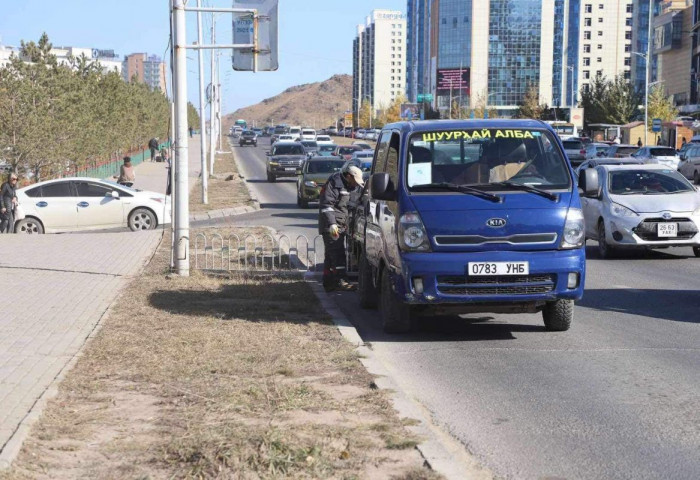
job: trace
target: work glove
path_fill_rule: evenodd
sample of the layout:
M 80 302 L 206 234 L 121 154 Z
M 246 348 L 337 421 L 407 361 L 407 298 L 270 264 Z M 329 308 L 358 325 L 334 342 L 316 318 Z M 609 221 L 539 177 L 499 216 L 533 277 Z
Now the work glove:
M 340 233 L 338 225 L 334 224 L 332 224 L 329 228 L 329 232 L 332 238 L 334 239 L 338 239 L 340 235 Z

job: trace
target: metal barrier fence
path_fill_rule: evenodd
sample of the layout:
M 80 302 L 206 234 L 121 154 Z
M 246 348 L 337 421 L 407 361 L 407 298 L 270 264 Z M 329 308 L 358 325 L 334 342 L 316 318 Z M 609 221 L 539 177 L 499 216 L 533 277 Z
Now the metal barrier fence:
M 86 177 L 103 179 L 111 177 L 115 175 L 119 175 L 120 167 L 123 163 L 123 157 L 119 157 L 113 156 L 110 160 L 104 161 L 87 162 L 84 167 L 72 172 L 67 172 L 66 176 Z M 129 154 L 133 166 L 136 166 L 150 158 L 150 149 L 146 148 L 134 153 Z M 165 148 L 170 148 L 170 142 L 164 142 L 159 145 L 159 150 Z
M 210 271 L 243 272 L 314 272 L 323 270 L 324 248 L 322 235 L 317 235 L 311 240 L 302 234 L 292 239 L 286 235 L 275 236 L 268 234 L 261 236 L 247 235 L 242 237 L 235 234 L 224 237 L 216 232 L 209 236 L 199 232 L 194 239 L 194 269 Z M 350 249 L 346 247 L 346 260 L 349 273 L 356 271 L 355 257 Z

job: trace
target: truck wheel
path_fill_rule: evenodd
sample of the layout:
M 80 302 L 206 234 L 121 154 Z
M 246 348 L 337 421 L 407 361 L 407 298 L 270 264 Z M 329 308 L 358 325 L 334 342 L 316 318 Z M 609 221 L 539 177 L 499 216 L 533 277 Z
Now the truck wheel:
M 396 296 L 392 290 L 390 275 L 386 269 L 382 272 L 381 279 L 380 306 L 380 311 L 384 332 L 389 333 L 404 333 L 409 332 L 412 328 L 412 322 L 410 306 L 400 301 Z
M 548 331 L 565 331 L 569 329 L 574 315 L 574 300 L 561 299 L 553 302 L 547 302 L 542 312 L 542 314 L 545 326 Z
M 274 174 L 272 174 L 269 172 L 267 172 L 267 181 L 272 183 L 276 182 L 276 178 Z
M 378 296 L 377 287 L 375 284 L 371 265 L 369 263 L 364 253 L 363 252 L 360 256 L 358 278 L 358 288 L 359 300 L 361 308 L 370 309 L 378 308 Z

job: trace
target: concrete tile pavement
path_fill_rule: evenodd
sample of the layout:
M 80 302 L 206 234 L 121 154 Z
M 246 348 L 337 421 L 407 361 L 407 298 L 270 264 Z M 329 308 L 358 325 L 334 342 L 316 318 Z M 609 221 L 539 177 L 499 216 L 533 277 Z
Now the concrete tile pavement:
M 144 232 L 26 236 L 0 235 L 0 245 L 4 254 L 0 257 L 0 283 L 11 287 L 9 301 L 3 303 L 3 312 L 0 316 L 0 468 L 7 467 L 17 453 L 33 419 L 38 416 L 48 391 L 55 385 L 79 352 L 88 337 L 96 328 L 107 309 L 134 275 L 138 274 L 155 250 L 164 232 L 156 230 Z
M 140 164 L 135 167 L 136 177 L 134 187 L 138 189 L 151 191 L 165 194 L 167 184 L 167 171 L 166 164 L 162 162 L 157 163 L 148 161 Z M 190 189 L 191 192 L 201 173 L 201 161 L 200 146 L 201 136 L 196 135 L 189 139 L 188 148 L 188 174 Z

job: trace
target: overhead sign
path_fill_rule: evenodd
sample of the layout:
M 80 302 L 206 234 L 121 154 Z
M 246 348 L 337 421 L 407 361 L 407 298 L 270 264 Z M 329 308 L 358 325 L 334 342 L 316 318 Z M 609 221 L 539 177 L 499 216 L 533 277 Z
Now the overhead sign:
M 662 120 L 658 118 L 654 118 L 652 122 L 652 131 L 655 132 L 661 132 L 662 130 Z
M 437 69 L 437 90 L 439 94 L 449 94 L 450 90 L 454 94 L 462 93 L 468 95 L 470 94 L 470 68 L 463 68 L 461 69 Z
M 257 26 L 257 51 L 251 48 L 233 50 L 233 69 L 239 71 L 273 71 L 278 69 L 278 0 L 233 0 L 233 8 L 257 9 L 258 13 Z M 255 20 L 250 13 L 233 13 L 233 44 L 255 44 Z
M 344 116 L 344 125 L 345 127 L 349 127 L 353 125 L 353 115 L 351 112 L 349 113 L 346 112 Z
M 417 102 L 419 103 L 428 102 L 432 102 L 433 100 L 433 95 L 431 94 L 418 94 L 417 97 Z

